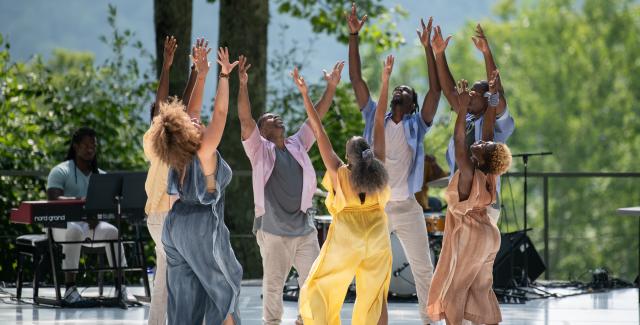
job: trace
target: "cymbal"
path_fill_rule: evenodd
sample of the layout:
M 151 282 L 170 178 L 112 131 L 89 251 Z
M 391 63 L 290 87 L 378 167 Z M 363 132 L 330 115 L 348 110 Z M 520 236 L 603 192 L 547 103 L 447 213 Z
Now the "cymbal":
M 429 187 L 440 188 L 444 188 L 448 186 L 449 182 L 449 177 L 447 176 L 428 182 L 427 184 Z

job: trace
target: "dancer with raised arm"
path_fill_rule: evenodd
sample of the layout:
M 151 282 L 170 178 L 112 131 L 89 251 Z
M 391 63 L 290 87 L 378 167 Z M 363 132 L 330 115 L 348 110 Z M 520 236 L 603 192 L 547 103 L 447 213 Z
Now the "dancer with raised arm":
M 317 234 L 311 215 L 307 213 L 312 206 L 312 196 L 316 189 L 316 174 L 308 154 L 316 139 L 308 122 L 304 122 L 296 133 L 286 138 L 286 130 L 280 117 L 271 113 L 265 113 L 256 123 L 251 115 L 247 70 L 251 67 L 242 55 L 239 60 L 239 73 L 240 85 L 238 95 L 238 114 L 241 125 L 241 134 L 245 151 L 251 163 L 255 208 L 254 230 L 260 250 L 263 267 L 263 324 L 280 324 L 283 313 L 283 288 L 292 265 L 298 273 L 298 285 L 302 287 L 320 250 Z M 326 90 L 314 108 L 320 119 L 326 114 L 332 102 L 344 63 L 339 61 L 330 73 L 324 72 L 324 78 L 327 83 Z M 299 317 L 297 323 L 303 323 Z
M 489 86 L 488 82 L 491 78 L 491 73 L 497 69 L 487 38 L 479 23 L 476 28 L 476 34 L 472 39 L 477 49 L 483 54 L 487 76 L 487 80 L 481 80 L 475 82 L 471 89 L 471 98 L 468 104 L 465 120 L 466 129 L 465 130 L 467 148 L 478 139 L 483 139 L 485 113 L 489 107 L 489 101 L 498 101 L 492 106 L 496 111 L 493 131 L 494 141 L 504 143 L 508 140 L 515 128 L 514 120 L 509 113 L 506 98 L 501 83 L 494 94 L 489 98 Z M 457 94 L 454 79 L 449 69 L 445 54 L 446 48 L 452 36 L 443 38 L 440 26 L 436 26 L 433 41 L 433 46 L 439 78 L 445 97 L 455 111 Z M 450 176 L 453 176 L 456 169 L 456 150 L 453 137 L 451 137 L 446 154 L 447 163 L 450 169 Z M 500 180 L 498 177 L 496 189 L 498 195 L 495 203 L 489 209 L 490 213 L 496 216 L 500 215 L 499 191 L 500 185 Z
M 418 96 L 412 87 L 402 85 L 394 88 L 390 111 L 386 114 L 387 106 L 377 105 L 371 98 L 368 87 L 362 76 L 358 42 L 359 32 L 366 19 L 366 15 L 361 19 L 357 18 L 355 3 L 347 20 L 350 29 L 349 48 L 349 74 L 359 107 L 365 121 L 364 137 L 371 143 L 374 117 L 378 107 L 384 110 L 384 133 L 387 146 L 385 161 L 385 166 L 388 172 L 391 191 L 390 201 L 386 207 L 386 212 L 389 217 L 389 232 L 395 233 L 400 241 L 412 271 L 417 294 L 422 322 L 427 325 L 430 321 L 426 313 L 426 303 L 433 271 L 427 231 L 422 208 L 415 198 L 415 193 L 422 191 L 424 167 L 424 151 L 423 138 L 431 127 L 437 108 L 441 91 L 436 70 L 435 60 L 430 40 L 433 18 L 426 25 L 421 19 L 421 30 L 416 31 L 424 49 L 427 63 L 429 82 L 429 89 L 422 104 L 422 111 L 418 103 Z M 381 316 L 380 324 L 387 324 L 386 305 Z
M 492 289 L 493 279 L 493 263 L 500 246 L 500 233 L 497 227 L 497 218 L 488 212 L 488 208 L 496 199 L 496 178 L 507 171 L 511 163 L 511 152 L 505 144 L 494 142 L 494 127 L 497 103 L 493 101 L 491 107 L 484 112 L 483 138 L 473 143 L 469 148 L 466 143 L 465 120 L 469 103 L 475 94 L 469 92 L 466 81 L 462 79 L 459 83 L 457 95 L 450 97 L 458 114 L 455 124 L 454 137 L 456 153 L 456 163 L 458 167 L 446 191 L 445 196 L 448 204 L 443 245 L 429 294 L 428 313 L 432 320 L 445 319 L 447 324 L 459 325 L 465 319 L 477 324 L 498 324 L 502 319 L 497 299 Z M 490 82 L 490 96 L 495 94 L 499 89 L 499 73 L 495 71 Z
M 169 194 L 179 195 L 179 200 L 174 204 L 166 218 L 162 236 L 162 240 L 167 258 L 168 304 L 167 308 L 168 324 L 201 324 L 205 317 L 207 324 L 240 324 L 240 317 L 238 307 L 242 269 L 231 248 L 229 232 L 224 223 L 224 192 L 231 179 L 231 169 L 217 152 L 226 122 L 229 92 L 229 75 L 238 62 L 230 63 L 227 48 L 219 48 L 217 62 L 221 65 L 217 91 L 211 119 L 207 128 L 200 125 L 199 108 L 202 104 L 203 90 L 210 64 L 207 59 L 207 49 L 203 46 L 196 48 L 193 59 L 198 73 L 189 107 L 185 112 L 184 105 L 177 101 L 161 105 L 161 113 L 155 120 L 152 128 L 153 148 L 160 160 L 170 166 L 168 185 Z
M 387 105 L 388 84 L 394 61 L 393 55 L 385 59 L 382 77 L 382 84 L 377 113 L 374 119 L 373 147 L 362 137 L 353 137 L 346 143 L 347 161 L 346 165 L 335 153 L 319 118 L 310 101 L 306 84 L 303 78 L 294 73 L 294 80 L 302 95 L 310 124 L 317 139 L 321 156 L 327 170 L 322 183 L 328 192 L 326 205 L 333 218 L 327 238 L 303 288 L 300 297 L 300 311 L 305 325 L 322 324 L 340 324 L 340 311 L 349 285 L 355 275 L 357 293 L 351 323 L 355 325 L 375 324 L 379 320 L 383 304 L 386 300 L 389 286 L 391 267 L 391 248 L 386 215 L 384 209 L 389 197 L 388 176 L 383 164 L 385 159 L 384 112 Z
M 151 122 L 149 130 L 143 135 L 143 148 L 145 157 L 149 162 L 149 168 L 145 184 L 145 189 L 147 196 L 147 201 L 145 207 L 145 212 L 147 216 L 147 228 L 155 244 L 156 262 L 156 268 L 151 296 L 148 324 L 158 325 L 166 323 L 167 290 L 166 281 L 166 257 L 161 240 L 163 225 L 174 198 L 167 195 L 167 182 L 169 167 L 166 163 L 162 162 L 154 152 L 152 135 L 153 120 L 158 114 L 160 105 L 167 102 L 169 90 L 169 76 L 175 52 L 178 46 L 177 41 L 173 36 L 167 36 L 164 43 L 163 58 L 163 64 L 155 100 L 151 108 Z M 196 80 L 197 72 L 193 63 L 188 82 L 183 94 L 183 103 L 187 107 Z M 196 44 L 192 49 L 192 55 L 195 55 L 195 49 L 206 45 L 204 39 L 197 39 Z M 199 111 L 201 107 L 191 107 Z

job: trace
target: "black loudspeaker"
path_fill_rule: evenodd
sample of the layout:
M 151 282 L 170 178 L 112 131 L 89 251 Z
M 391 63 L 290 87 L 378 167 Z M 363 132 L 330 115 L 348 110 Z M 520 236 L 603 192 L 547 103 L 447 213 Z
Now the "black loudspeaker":
M 508 288 L 522 285 L 525 272 L 525 265 L 528 269 L 528 284 L 534 281 L 545 271 L 546 266 L 529 238 L 524 231 L 518 231 L 516 232 L 501 234 L 501 245 L 494 262 L 493 273 L 494 287 L 501 288 Z M 526 258 L 528 263 L 524 262 Z

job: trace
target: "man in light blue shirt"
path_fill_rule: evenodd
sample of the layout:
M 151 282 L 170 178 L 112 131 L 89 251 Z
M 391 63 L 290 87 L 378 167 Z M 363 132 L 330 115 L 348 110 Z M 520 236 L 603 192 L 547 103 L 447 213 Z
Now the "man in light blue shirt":
M 90 176 L 95 173 L 106 173 L 98 168 L 96 153 L 97 144 L 95 131 L 87 127 L 81 127 L 73 135 L 66 160 L 52 168 L 48 176 L 47 185 L 47 200 L 86 198 Z M 118 236 L 118 229 L 112 225 L 105 222 L 94 220 L 88 220 L 88 222 L 67 222 L 67 228 L 52 228 L 53 236 L 55 241 L 82 241 L 88 238 L 94 240 L 116 240 Z M 80 256 L 81 245 L 99 247 L 105 247 L 109 265 L 113 266 L 112 256 L 110 246 L 105 243 L 88 244 L 62 244 L 62 248 L 64 257 L 62 261 L 62 270 L 78 268 Z M 76 271 L 65 271 L 65 282 L 66 290 L 63 299 L 68 303 L 79 302 L 82 298 L 76 287 Z M 126 265 L 124 258 L 124 249 L 122 249 L 122 264 Z M 125 297 L 127 292 L 123 290 Z
M 498 91 L 499 101 L 496 107 L 489 107 L 488 100 L 489 83 L 485 80 L 481 80 L 474 83 L 470 94 L 471 98 L 466 119 L 466 144 L 469 146 L 482 138 L 483 113 L 488 109 L 496 109 L 496 121 L 494 129 L 494 141 L 505 143 L 515 129 L 515 123 L 508 110 L 504 90 L 500 87 Z M 456 101 L 458 96 L 454 79 L 450 71 L 446 60 L 445 51 L 451 36 L 444 40 L 439 25 L 435 32 L 433 43 L 438 74 L 444 94 L 450 104 L 455 107 L 452 102 Z M 492 74 L 497 68 L 486 37 L 479 23 L 476 28 L 476 35 L 472 38 L 476 48 L 482 52 L 484 58 L 487 75 L 487 79 L 491 79 Z M 449 143 L 446 156 L 452 177 L 456 169 L 455 162 L 455 151 L 452 137 Z M 491 211 L 488 212 L 493 215 L 499 215 L 499 196 Z M 500 183 L 498 178 L 497 189 L 497 194 L 499 194 Z
M 391 196 L 385 210 L 388 217 L 389 231 L 397 236 L 401 243 L 409 264 L 415 285 L 421 319 L 424 324 L 432 323 L 427 315 L 428 294 L 433 272 L 427 231 L 423 211 L 414 194 L 422 189 L 424 169 L 424 155 L 423 138 L 430 128 L 437 109 L 441 91 L 436 72 L 435 60 L 430 41 L 432 18 L 426 25 L 421 21 L 421 30 L 417 33 L 424 48 L 427 63 L 429 82 L 429 90 L 420 109 L 416 92 L 409 86 L 398 86 L 393 90 L 390 110 L 385 117 L 385 167 L 389 175 L 389 185 L 391 189 Z M 362 78 L 358 42 L 358 34 L 365 21 L 357 18 L 355 4 L 347 21 L 350 29 L 349 48 L 349 74 L 365 123 L 364 138 L 372 144 L 373 122 L 376 108 L 376 104 L 371 98 L 367 84 Z M 391 278 L 391 288 L 395 281 L 406 281 L 404 273 Z M 383 307 L 380 323 L 387 324 L 387 307 Z

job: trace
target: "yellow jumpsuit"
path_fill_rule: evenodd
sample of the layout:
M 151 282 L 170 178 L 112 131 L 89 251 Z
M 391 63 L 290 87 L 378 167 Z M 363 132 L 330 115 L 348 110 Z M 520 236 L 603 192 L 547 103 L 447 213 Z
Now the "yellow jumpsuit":
M 326 241 L 312 267 L 310 274 L 301 290 L 299 307 L 305 325 L 324 324 L 340 324 L 340 312 L 347 290 L 355 274 L 356 282 L 356 297 L 351 324 L 376 324 L 380 316 L 383 303 L 386 299 L 389 287 L 392 260 L 390 238 L 388 234 L 387 217 L 384 211 L 385 205 L 389 198 L 389 187 L 378 193 L 366 195 L 364 203 L 350 185 L 349 176 L 350 172 L 346 165 L 338 168 L 338 184 L 333 184 L 327 172 L 322 183 L 328 192 L 326 205 L 333 218 Z

